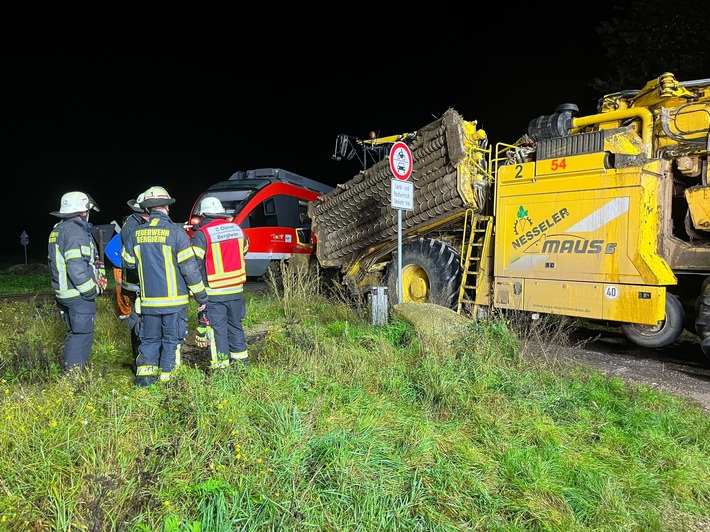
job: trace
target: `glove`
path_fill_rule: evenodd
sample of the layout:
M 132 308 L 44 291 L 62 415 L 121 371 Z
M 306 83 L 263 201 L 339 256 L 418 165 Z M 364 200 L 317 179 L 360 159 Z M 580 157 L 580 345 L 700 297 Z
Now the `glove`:
M 106 275 L 105 266 L 103 262 L 97 259 L 94 264 L 95 278 L 95 282 L 97 286 L 99 293 L 100 294 L 104 292 L 106 288 L 108 283 Z
M 203 304 L 198 311 L 198 324 L 195 335 L 195 342 L 198 347 L 208 347 L 210 344 L 208 332 L 208 328 L 210 327 L 210 323 L 205 309 Z

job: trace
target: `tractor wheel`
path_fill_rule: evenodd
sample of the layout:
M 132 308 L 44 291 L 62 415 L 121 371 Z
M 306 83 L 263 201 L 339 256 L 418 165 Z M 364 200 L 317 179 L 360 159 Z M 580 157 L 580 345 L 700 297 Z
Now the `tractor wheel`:
M 402 246 L 402 302 L 428 302 L 454 309 L 457 305 L 461 278 L 460 255 L 454 248 L 443 242 L 432 239 L 422 239 L 416 242 L 410 243 Z M 398 295 L 398 259 L 395 251 L 387 268 L 386 277 L 390 303 L 394 305 L 399 301 Z
M 696 312 L 695 330 L 700 339 L 701 348 L 706 357 L 710 358 L 710 277 L 707 277 L 704 281 L 701 288 L 699 297 L 697 299 L 695 308 Z
M 676 341 L 683 331 L 685 318 L 685 313 L 682 305 L 677 296 L 667 293 L 665 307 L 665 318 L 655 326 L 651 326 L 639 324 L 625 323 L 621 325 L 622 330 L 626 337 L 634 343 L 643 347 L 656 348 L 667 346 Z

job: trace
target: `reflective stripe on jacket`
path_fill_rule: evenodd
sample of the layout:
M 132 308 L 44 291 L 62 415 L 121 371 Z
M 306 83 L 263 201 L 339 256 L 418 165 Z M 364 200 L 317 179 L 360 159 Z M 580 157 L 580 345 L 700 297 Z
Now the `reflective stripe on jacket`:
M 194 294 L 198 304 L 206 304 L 208 299 L 200 273 L 198 263 L 186 232 L 181 225 L 173 223 L 167 214 L 159 210 L 153 210 L 147 223 L 140 226 L 128 237 L 126 245 L 123 250 L 122 260 L 127 269 L 134 269 L 138 271 L 141 297 L 141 313 L 146 314 L 165 314 L 175 312 L 188 305 L 190 291 Z
M 95 264 L 98 259 L 97 248 L 91 233 L 91 225 L 79 216 L 61 220 L 51 230 L 48 241 L 48 261 L 52 276 L 51 284 L 57 298 L 61 300 L 69 300 L 80 297 L 90 301 L 95 299 L 99 294 L 99 289 L 96 283 L 95 278 L 97 273 Z
M 244 257 L 244 234 L 239 225 L 222 218 L 207 218 L 195 227 L 195 232 L 192 239 L 192 246 L 199 261 L 202 278 L 206 286 L 207 292 L 210 297 L 228 296 L 243 292 L 243 286 L 246 280 L 246 265 Z
M 147 222 L 139 213 L 132 213 L 127 216 L 122 226 L 120 234 L 121 247 L 124 248 L 129 238 L 137 228 Z M 128 269 L 122 263 L 122 289 L 127 292 L 138 293 L 140 289 L 137 271 Z

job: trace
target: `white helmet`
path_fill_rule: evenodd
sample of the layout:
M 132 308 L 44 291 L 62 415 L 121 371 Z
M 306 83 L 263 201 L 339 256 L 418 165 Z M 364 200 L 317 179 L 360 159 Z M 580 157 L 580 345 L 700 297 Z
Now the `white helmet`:
M 100 210 L 98 206 L 91 196 L 85 193 L 78 191 L 72 191 L 64 194 L 61 199 L 59 211 L 56 211 L 49 213 L 55 216 L 62 218 L 69 218 L 88 211 L 92 209 L 98 212 Z
M 158 186 L 153 186 L 145 191 L 143 194 L 143 201 L 138 202 L 141 208 L 146 209 L 154 207 L 171 205 L 171 204 L 175 203 L 175 199 L 171 197 L 165 188 Z
M 144 193 L 140 193 L 136 199 L 132 199 L 127 201 L 128 206 L 135 212 L 140 213 L 144 213 L 145 209 L 140 205 L 144 198 Z
M 220 217 L 229 217 L 219 199 L 215 197 L 207 197 L 201 200 L 197 213 L 197 214 L 201 216 Z

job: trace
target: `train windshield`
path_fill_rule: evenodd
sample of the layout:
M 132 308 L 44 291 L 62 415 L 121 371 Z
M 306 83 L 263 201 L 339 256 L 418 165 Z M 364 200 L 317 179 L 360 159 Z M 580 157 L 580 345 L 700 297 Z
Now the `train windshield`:
M 252 189 L 248 190 L 233 190 L 209 191 L 205 193 L 202 199 L 209 197 L 215 197 L 220 200 L 227 214 L 235 216 L 244 208 L 250 198 L 255 194 L 257 190 Z
M 202 199 L 209 197 L 215 197 L 219 199 L 225 209 L 226 213 L 236 217 L 254 195 L 260 190 L 272 182 L 264 179 L 251 179 L 247 181 L 238 181 L 230 180 L 217 183 L 209 187 L 196 203 L 194 208 L 197 210 Z M 193 216 L 197 215 L 197 212 L 193 212 Z

